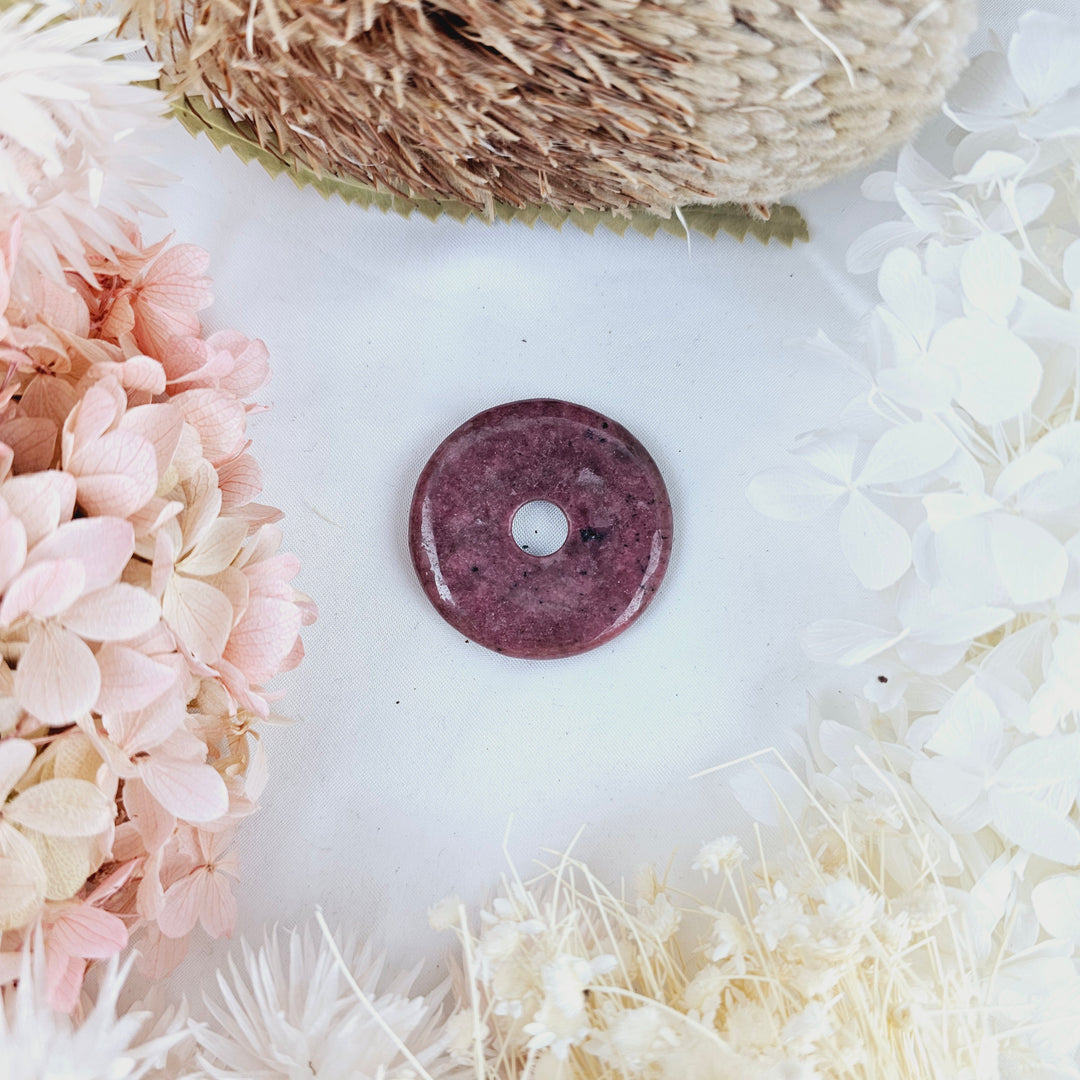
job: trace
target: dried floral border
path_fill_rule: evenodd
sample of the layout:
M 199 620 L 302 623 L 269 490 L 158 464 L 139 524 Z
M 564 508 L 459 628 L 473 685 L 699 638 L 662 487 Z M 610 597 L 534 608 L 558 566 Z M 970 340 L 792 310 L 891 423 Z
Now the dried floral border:
M 567 223 L 591 235 L 600 226 L 620 236 L 631 230 L 651 238 L 660 230 L 684 238 L 692 231 L 714 239 L 722 230 L 741 241 L 748 235 L 764 243 L 774 239 L 789 247 L 796 241 L 809 241 L 809 228 L 796 208 L 787 204 L 769 208 L 768 217 L 732 203 L 714 206 L 687 206 L 668 218 L 639 210 L 622 215 L 605 211 L 562 211 L 550 206 L 521 208 L 495 201 L 491 219 L 480 210 L 462 202 L 411 199 L 326 172 L 320 173 L 296 160 L 292 154 L 275 150 L 260 142 L 251 123 L 235 119 L 223 108 L 211 107 L 204 99 L 187 97 L 171 102 L 172 112 L 191 135 L 204 134 L 218 150 L 231 149 L 245 164 L 255 160 L 273 176 L 287 174 L 299 188 L 312 187 L 327 199 L 334 195 L 349 203 L 409 217 L 414 211 L 433 221 L 444 215 L 461 222 L 474 218 L 484 221 L 520 222 L 531 227 L 538 221 L 559 229 Z

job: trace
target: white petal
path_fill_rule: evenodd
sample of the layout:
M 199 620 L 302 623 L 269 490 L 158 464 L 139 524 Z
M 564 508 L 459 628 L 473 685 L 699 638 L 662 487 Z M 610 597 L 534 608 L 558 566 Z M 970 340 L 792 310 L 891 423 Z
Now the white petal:
M 896 644 L 902 635 L 859 622 L 847 620 L 819 620 L 808 627 L 801 635 L 801 643 L 806 654 L 816 662 L 837 664 L 843 666 L 854 666 L 865 662 Z
M 807 795 L 795 777 L 781 766 L 765 761 L 738 773 L 731 780 L 731 792 L 746 812 L 757 821 L 767 826 L 778 826 L 786 823 L 791 819 L 799 820 L 807 802 Z
M 974 59 L 951 92 L 945 112 L 969 132 L 1000 127 L 1001 118 L 1023 110 L 1025 103 L 1013 79 L 1005 55 L 989 50 Z
M 934 325 L 936 298 L 933 284 L 924 273 L 919 255 L 907 248 L 900 248 L 890 252 L 883 261 L 878 277 L 878 289 L 883 299 L 905 328 L 923 346 L 927 343 Z
M 1036 106 L 1054 102 L 1080 83 L 1080 66 L 1076 63 L 1080 52 L 1080 25 L 1043 12 L 1029 11 L 1021 17 L 1018 32 L 1013 35 L 1008 48 L 1009 67 L 1013 78 L 1025 95 L 1029 103 Z
M 958 370 L 962 383 L 956 400 L 977 422 L 988 425 L 1004 422 L 1027 410 L 1037 394 L 1042 378 L 1042 367 L 1038 357 L 1030 347 L 1006 329 L 981 320 L 963 318 L 947 322 L 935 335 L 930 349 L 931 360 Z
M 1032 901 L 1038 920 L 1047 933 L 1054 937 L 1069 940 L 1080 945 L 1080 876 L 1073 874 L 1063 874 L 1049 877 L 1039 882 L 1032 890 Z
M 995 607 L 979 607 L 953 614 L 940 616 L 920 633 L 921 640 L 928 644 L 938 646 L 965 645 L 974 639 L 990 633 L 1007 623 L 1013 616 L 1013 612 L 1008 609 Z
M 929 421 L 899 425 L 886 431 L 871 449 L 857 482 L 861 486 L 898 483 L 926 475 L 943 465 L 951 458 L 957 447 L 956 438 L 942 425 Z
M 776 519 L 791 521 L 805 521 L 818 516 L 829 508 L 842 494 L 843 489 L 833 481 L 805 469 L 775 468 L 763 472 L 754 477 L 747 488 L 748 499 L 759 512 Z
M 1041 526 L 1023 517 L 1003 513 L 992 516 L 991 548 L 998 573 L 1011 599 L 1020 606 L 1053 599 L 1059 596 L 1065 584 L 1069 566 L 1068 554 L 1065 548 L 1054 536 Z
M 1065 816 L 1023 793 L 995 787 L 988 792 L 994 824 L 1005 838 L 1030 853 L 1069 866 L 1080 865 L 1080 830 Z
M 1003 745 L 1004 723 L 991 698 L 970 680 L 955 695 L 939 715 L 936 730 L 925 744 L 926 748 L 962 763 L 977 771 L 989 770 L 995 763 Z
M 984 785 L 980 777 L 964 769 L 948 757 L 918 759 L 912 764 L 911 773 L 912 785 L 939 817 L 946 821 L 956 819 L 976 803 L 983 792 Z
M 840 516 L 839 531 L 841 546 L 845 556 L 861 583 L 869 589 L 880 590 L 893 584 L 906 572 L 911 562 L 911 543 L 909 535 L 903 527 L 858 491 L 853 491 Z
M 920 242 L 925 234 L 923 230 L 907 221 L 888 221 L 872 227 L 854 241 L 846 252 L 846 267 L 851 274 L 861 274 L 871 272 L 878 269 L 889 252 L 899 247 Z
M 1063 275 L 1066 285 L 1074 294 L 1080 292 L 1080 239 L 1071 243 L 1066 250 L 1063 257 Z
M 1019 294 L 1022 275 L 1022 268 L 1018 252 L 1008 240 L 998 234 L 985 233 L 965 247 L 961 265 L 961 281 L 966 299 L 975 308 L 995 322 L 1003 322 L 1012 310 Z

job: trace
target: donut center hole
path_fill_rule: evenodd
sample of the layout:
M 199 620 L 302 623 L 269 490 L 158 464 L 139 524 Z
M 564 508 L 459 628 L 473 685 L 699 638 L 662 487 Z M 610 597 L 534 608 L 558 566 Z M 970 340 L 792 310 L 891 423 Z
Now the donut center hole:
M 515 514 L 511 526 L 512 537 L 521 550 L 531 555 L 539 557 L 550 555 L 560 550 L 565 543 L 569 532 L 569 523 L 563 511 L 555 504 L 545 500 L 535 500 L 522 505 Z

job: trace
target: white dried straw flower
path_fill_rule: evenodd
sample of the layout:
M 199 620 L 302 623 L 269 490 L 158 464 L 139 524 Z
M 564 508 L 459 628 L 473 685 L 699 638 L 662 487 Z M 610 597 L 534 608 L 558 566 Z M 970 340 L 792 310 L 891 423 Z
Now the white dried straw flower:
M 112 17 L 76 17 L 77 5 L 67 0 L 49 0 L 41 4 L 19 2 L 0 12 L 0 222 L 21 219 L 22 256 L 14 290 L 20 296 L 35 270 L 62 281 L 62 263 L 93 282 L 86 252 L 96 252 L 107 260 L 134 248 L 119 219 L 157 210 L 141 189 L 160 185 L 168 176 L 149 162 L 145 132 L 166 110 L 159 91 L 135 84 L 156 79 L 157 64 L 128 58 L 142 49 L 142 42 L 113 38 L 118 22 Z
M 377 956 L 371 946 L 348 935 L 338 945 L 330 935 L 308 926 L 301 930 L 271 930 L 257 949 L 242 941 L 240 961 L 230 955 L 227 972 L 217 972 L 219 999 L 205 998 L 212 1021 L 195 1029 L 201 1075 L 216 1080 L 397 1080 L 445 1077 L 451 1068 L 441 1007 L 447 988 L 445 984 L 426 996 L 412 992 L 419 968 L 387 981 L 384 977 L 384 957 Z
M 93 999 L 78 1022 L 67 1015 L 53 1011 L 47 1000 L 44 951 L 39 938 L 36 949 L 23 951 L 17 984 L 4 992 L 0 1016 L 0 1079 L 8 1080 L 165 1080 L 169 1054 L 187 1038 L 184 1008 L 149 1011 L 136 1006 L 117 1016 L 117 1002 L 131 966 L 131 960 L 120 967 L 115 957 L 102 967 Z
M 738 838 L 728 835 L 703 845 L 692 865 L 692 869 L 701 871 L 707 879 L 710 874 L 719 876 L 732 871 L 741 863 L 744 857 L 744 851 Z

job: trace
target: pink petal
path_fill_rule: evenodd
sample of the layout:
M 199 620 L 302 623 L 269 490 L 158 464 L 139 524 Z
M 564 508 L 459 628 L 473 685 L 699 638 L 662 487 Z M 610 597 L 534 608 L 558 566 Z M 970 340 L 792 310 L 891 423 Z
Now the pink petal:
M 101 676 L 101 687 L 95 710 L 100 713 L 135 712 L 148 706 L 167 691 L 176 681 L 176 671 L 140 652 L 122 645 L 110 643 L 102 646 L 97 655 L 97 661 Z
M 183 413 L 185 418 L 199 433 L 206 459 L 213 465 L 218 465 L 237 453 L 243 446 L 246 422 L 246 416 L 243 403 L 230 395 L 214 389 L 196 389 L 180 393 L 172 401 Z
M 208 337 L 207 344 L 212 349 L 227 349 L 232 355 L 234 362 L 231 373 L 220 381 L 220 386 L 240 398 L 246 398 L 265 383 L 269 376 L 268 351 L 263 341 L 256 339 L 250 340 L 236 331 L 221 331 Z
M 164 898 L 157 917 L 157 924 L 162 934 L 168 937 L 177 938 L 186 936 L 193 930 L 199 918 L 204 899 L 206 871 L 200 868 L 169 887 L 165 892 Z
M 201 383 L 201 378 L 209 360 L 209 350 L 206 342 L 195 336 L 171 338 L 161 358 L 170 389 L 175 392 L 177 385 L 190 381 L 196 384 L 209 385 L 209 383 Z
M 130 523 L 118 517 L 79 518 L 60 526 L 55 533 L 32 549 L 27 561 L 30 566 L 44 559 L 77 559 L 81 561 L 86 575 L 84 588 L 85 592 L 94 592 L 118 581 L 135 551 L 134 529 Z
M 112 743 L 121 748 L 129 758 L 159 746 L 183 725 L 186 712 L 183 687 L 175 683 L 170 691 L 162 695 L 145 708 L 134 712 L 106 714 L 103 719 L 105 729 Z M 205 747 L 200 745 L 201 753 L 198 760 L 205 759 Z
M 4 503 L 0 501 L 0 593 L 22 569 L 26 559 L 27 543 L 27 533 L 22 521 L 7 509 Z
M 148 538 L 158 531 L 165 523 L 176 518 L 183 511 L 183 503 L 154 496 L 143 507 L 131 514 L 129 518 L 135 530 L 137 537 L 141 540 Z
M 73 454 L 67 464 L 68 470 L 76 477 L 79 501 L 89 514 L 125 517 L 144 506 L 155 493 L 158 482 L 156 453 L 152 444 L 133 432 L 119 430 L 110 432 Z
M 232 605 L 224 594 L 212 586 L 197 579 L 173 574 L 165 591 L 162 603 L 164 619 L 180 640 L 196 659 L 204 663 L 211 664 L 221 657 L 232 628 L 234 613 Z
M 87 645 L 73 633 L 51 624 L 45 624 L 32 638 L 19 663 L 14 676 L 15 694 L 23 708 L 49 727 L 61 727 L 84 715 L 93 707 L 100 691 L 100 676 L 95 658 Z
M 0 624 L 9 625 L 24 614 L 30 614 L 38 618 L 47 618 L 64 610 L 82 593 L 85 583 L 85 574 L 82 562 L 73 558 L 57 558 L 39 562 L 23 571 L 10 585 L 0 603 Z
M 70 433 L 72 454 L 77 452 L 103 435 L 117 419 L 118 406 L 115 398 L 104 386 L 99 385 L 88 388 L 82 399 L 65 423 L 65 427 Z
M 155 289 L 165 289 L 163 296 L 155 296 L 157 300 L 182 299 L 189 306 L 207 306 L 213 301 L 209 289 L 209 279 L 204 276 L 209 264 L 210 256 L 204 249 L 192 244 L 179 244 L 168 248 L 144 271 L 140 283 L 143 290 L 149 292 Z
M 101 903 L 115 895 L 131 878 L 137 866 L 137 860 L 131 859 L 118 865 L 119 866 L 98 883 L 86 901 L 89 905 L 95 905 Z
M 13 469 L 16 474 L 37 472 L 48 469 L 53 465 L 56 452 L 57 425 L 51 419 L 22 416 L 0 425 L 0 439 L 14 451 Z
M 282 662 L 292 649 L 300 630 L 301 620 L 299 609 L 290 602 L 252 596 L 246 611 L 228 639 L 223 658 L 243 671 L 251 683 L 259 684 L 273 677 L 280 670 Z
M 77 1004 L 86 966 L 85 961 L 68 956 L 59 945 L 53 943 L 51 937 L 46 937 L 45 945 L 47 999 L 50 1006 L 56 1012 L 66 1014 L 71 1012 Z
M 129 410 L 119 424 L 121 430 L 131 431 L 143 437 L 154 447 L 158 474 L 163 474 L 171 464 L 182 434 L 184 418 L 179 410 L 168 404 L 149 404 Z
M 209 822 L 221 817 L 228 811 L 228 793 L 222 778 L 210 765 L 153 754 L 138 764 L 139 774 L 149 790 L 162 807 L 181 819 L 193 822 Z
M 127 947 L 128 933 L 122 920 L 115 914 L 84 904 L 67 907 L 53 923 L 49 931 L 49 938 L 69 956 L 87 959 L 107 959 Z
M 218 472 L 219 484 L 222 497 L 222 510 L 228 510 L 248 504 L 262 492 L 263 480 L 262 473 L 255 459 L 250 454 L 243 454 L 219 466 Z
M 149 356 L 137 355 L 128 358 L 125 362 L 119 365 L 120 370 L 117 376 L 127 392 L 142 391 L 152 394 L 163 394 L 166 388 L 166 375 L 161 363 Z
M 161 617 L 159 602 L 145 590 L 126 583 L 119 583 L 86 595 L 67 608 L 60 617 L 62 624 L 85 639 L 98 642 L 130 640 L 152 629 Z
M 0 487 L 0 494 L 11 510 L 23 522 L 27 536 L 27 544 L 31 548 L 56 530 L 62 521 L 69 521 L 73 513 L 76 496 L 76 482 L 70 474 L 57 470 L 43 472 L 11 478 Z
M 158 925 L 164 935 L 178 938 L 190 932 L 199 921 L 212 937 L 230 936 L 236 920 L 236 902 L 227 878 L 209 869 L 200 868 L 166 890 L 164 903 L 158 917 Z
M 142 838 L 147 851 L 152 853 L 158 850 L 171 838 L 176 827 L 176 817 L 161 807 L 142 781 L 137 778 L 133 778 L 125 782 L 123 793 L 124 807 Z
M 163 355 L 172 339 L 181 336 L 196 336 L 201 329 L 198 317 L 194 312 L 171 306 L 158 305 L 145 293 L 136 300 L 133 309 L 135 320 L 134 332 L 136 341 L 140 349 L 149 354 Z
M 186 956 L 188 949 L 188 940 L 186 936 L 174 939 L 163 936 L 157 926 L 149 925 L 138 947 L 140 959 L 138 965 L 139 970 L 144 976 L 156 980 L 163 978 L 172 972 Z
M 67 417 L 78 403 L 79 395 L 75 388 L 64 380 L 48 375 L 40 375 L 31 380 L 20 400 L 20 411 L 23 415 L 51 419 L 59 429 L 63 426 Z
M 200 922 L 209 935 L 214 938 L 231 936 L 235 927 L 237 912 L 237 906 L 230 881 L 219 869 L 205 873 L 206 883 L 200 913 Z
M 296 556 L 288 553 L 275 556 L 258 563 L 250 563 L 244 567 L 244 573 L 251 586 L 252 593 L 256 595 L 271 596 L 281 599 L 291 598 L 291 590 L 287 584 L 300 572 L 300 561 Z

